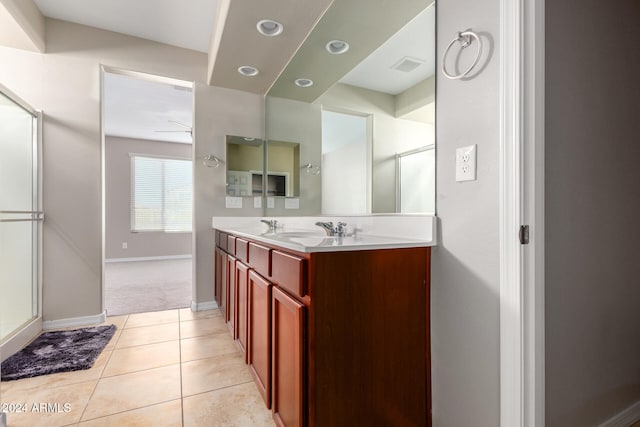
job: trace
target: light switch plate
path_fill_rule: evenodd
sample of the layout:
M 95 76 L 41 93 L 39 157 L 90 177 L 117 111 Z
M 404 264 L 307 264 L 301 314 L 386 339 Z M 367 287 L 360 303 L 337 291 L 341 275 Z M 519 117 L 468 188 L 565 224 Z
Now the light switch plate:
M 476 180 L 476 149 L 477 145 L 474 144 L 469 146 L 457 148 L 456 151 L 456 163 L 455 167 L 456 173 L 456 181 L 460 182 Z
M 255 197 L 253 198 L 254 204 L 254 208 L 261 208 L 262 206 L 262 197 Z
M 242 198 L 240 197 L 231 197 L 227 196 L 225 200 L 225 207 L 228 208 L 242 208 Z

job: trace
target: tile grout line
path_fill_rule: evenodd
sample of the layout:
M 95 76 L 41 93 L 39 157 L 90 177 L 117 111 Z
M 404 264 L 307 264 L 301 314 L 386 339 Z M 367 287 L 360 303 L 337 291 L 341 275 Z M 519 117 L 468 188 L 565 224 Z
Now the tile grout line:
M 184 415 L 184 407 L 183 384 L 183 376 L 182 353 L 182 340 L 181 321 L 182 321 L 180 312 L 178 312 L 178 329 L 179 335 L 178 339 L 179 343 L 179 358 L 180 382 L 179 386 L 180 388 L 180 399 L 181 415 L 181 419 L 182 427 L 184 427 L 185 422 Z
M 110 353 L 103 367 L 90 395 L 85 404 L 79 419 L 78 418 L 77 424 L 83 421 L 82 419 L 94 395 L 100 381 L 103 377 L 103 375 L 116 348 L 116 346 L 121 337 L 122 333 L 121 331 L 116 339 L 113 344 L 113 348 Z M 122 330 L 124 330 L 124 326 L 128 320 L 128 315 L 124 322 Z
M 229 385 L 222 387 L 210 390 L 200 392 L 196 393 L 186 396 L 188 398 L 214 392 L 216 392 L 243 385 L 253 383 L 253 379 L 248 381 L 242 382 L 235 384 Z
M 180 312 L 178 308 L 177 312 L 178 316 L 178 332 L 179 360 L 178 367 L 180 371 L 180 394 L 181 416 L 182 418 L 182 379 L 181 358 L 180 335 Z M 100 417 L 93 418 L 92 420 L 100 419 L 119 414 L 141 409 L 169 402 L 177 399 L 170 399 L 170 400 L 159 402 L 141 407 L 132 409 L 126 411 L 122 411 Z M 123 326 L 122 331 L 140 328 L 173 324 L 175 321 L 125 328 L 129 320 L 129 316 Z M 112 378 L 133 373 L 149 371 L 153 369 L 162 368 L 174 365 L 170 364 L 164 366 L 151 368 L 109 376 L 110 377 L 103 377 L 102 375 L 106 369 L 106 364 L 100 379 L 105 378 Z M 113 351 L 127 349 L 149 345 L 160 344 L 174 341 L 176 340 L 167 340 L 154 343 L 141 344 L 127 347 L 115 348 L 115 345 Z M 122 336 L 121 332 L 118 342 Z
M 122 411 L 111 413 L 113 414 L 101 415 L 101 416 L 81 421 L 82 422 L 94 421 L 97 420 L 110 417 L 115 415 L 124 414 L 128 412 L 131 412 L 151 407 L 164 404 L 175 401 L 180 399 L 170 399 L 139 407 L 138 407 Z M 76 425 L 79 423 L 75 423 L 71 425 Z

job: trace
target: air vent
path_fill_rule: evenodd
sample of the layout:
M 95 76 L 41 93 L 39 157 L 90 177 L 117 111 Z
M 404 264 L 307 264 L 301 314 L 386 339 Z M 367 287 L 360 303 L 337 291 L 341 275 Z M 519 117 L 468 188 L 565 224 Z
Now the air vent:
M 414 70 L 424 63 L 424 61 L 416 58 L 404 57 L 390 68 L 404 72 L 410 72 Z

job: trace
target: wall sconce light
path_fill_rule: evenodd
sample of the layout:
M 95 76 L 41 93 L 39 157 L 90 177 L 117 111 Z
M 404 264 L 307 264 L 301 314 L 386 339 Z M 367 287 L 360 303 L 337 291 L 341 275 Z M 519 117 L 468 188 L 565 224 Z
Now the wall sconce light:
M 202 161 L 203 165 L 210 168 L 218 168 L 223 162 L 222 160 L 215 156 L 211 154 L 205 155 Z
M 304 170 L 306 174 L 311 175 L 319 175 L 320 173 L 320 166 L 312 163 L 307 163 L 301 167 L 301 170 Z

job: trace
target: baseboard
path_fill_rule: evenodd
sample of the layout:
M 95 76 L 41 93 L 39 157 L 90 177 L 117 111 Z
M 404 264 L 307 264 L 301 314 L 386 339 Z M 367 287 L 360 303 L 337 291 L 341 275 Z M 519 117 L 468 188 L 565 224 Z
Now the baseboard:
M 106 322 L 106 311 L 104 311 L 97 315 L 81 317 L 63 319 L 48 321 L 43 322 L 43 330 L 48 330 L 57 329 L 80 326 L 89 326 Z
M 152 261 L 168 260 L 189 259 L 193 258 L 191 254 L 186 254 L 184 255 L 161 256 L 143 257 L 117 258 L 113 258 L 105 259 L 105 263 L 124 262 Z
M 23 348 L 35 338 L 39 335 L 43 328 L 42 318 L 38 317 L 23 327 L 0 345 L 0 363 Z
M 640 401 L 638 401 L 633 404 L 624 410 L 608 420 L 598 426 L 600 427 L 628 427 L 639 420 L 640 420 Z
M 193 300 L 191 303 L 191 309 L 193 312 L 209 310 L 218 308 L 218 305 L 216 301 L 210 301 L 201 303 L 197 303 Z

